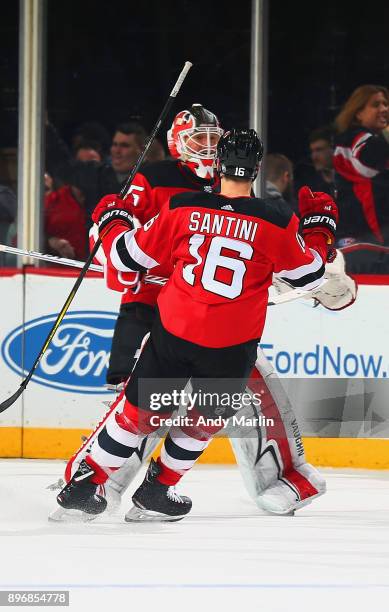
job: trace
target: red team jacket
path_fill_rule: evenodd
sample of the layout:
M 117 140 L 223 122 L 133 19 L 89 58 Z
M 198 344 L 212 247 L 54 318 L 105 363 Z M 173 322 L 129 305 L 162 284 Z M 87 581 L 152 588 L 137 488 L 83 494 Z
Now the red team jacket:
M 203 191 L 211 190 L 215 186 L 219 185 L 219 178 L 209 180 L 201 178 L 192 172 L 179 160 L 164 160 L 164 161 L 144 165 L 134 178 L 126 203 L 131 213 L 139 222 L 142 226 L 157 214 L 172 195 L 190 190 Z M 123 294 L 122 303 L 144 303 L 152 306 L 156 306 L 160 286 L 141 282 L 138 286 L 136 291 L 129 290 Z M 165 266 L 154 272 L 158 276 L 168 277 L 172 270 Z
M 324 262 L 317 252 L 306 247 L 298 232 L 299 220 L 287 205 L 278 202 L 269 204 L 258 198 L 227 198 L 218 194 L 189 192 L 173 195 L 158 214 L 142 228 L 129 231 L 127 225 L 119 222 L 115 223 L 104 238 L 103 243 L 109 266 L 122 272 L 153 269 L 162 264 L 172 265 L 173 271 L 168 283 L 161 290 L 158 297 L 158 305 L 163 326 L 174 335 L 202 346 L 217 348 L 235 345 L 261 337 L 265 321 L 269 287 L 274 273 L 296 287 L 313 288 L 319 284 L 324 273 Z
M 345 131 L 337 136 L 333 162 L 336 173 L 335 179 L 337 190 L 337 199 L 342 221 L 339 225 L 337 233 L 337 238 L 341 245 L 344 238 L 353 238 L 359 240 L 383 243 L 389 243 L 389 145 L 382 135 L 373 132 L 362 127 L 356 127 Z

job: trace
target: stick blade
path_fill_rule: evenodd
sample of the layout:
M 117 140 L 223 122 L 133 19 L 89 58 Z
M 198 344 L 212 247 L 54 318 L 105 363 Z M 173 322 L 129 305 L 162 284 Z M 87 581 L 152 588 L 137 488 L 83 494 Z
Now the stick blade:
M 0 413 L 4 412 L 6 410 L 20 397 L 23 392 L 25 387 L 21 385 L 18 389 L 12 396 L 5 400 L 0 404 Z

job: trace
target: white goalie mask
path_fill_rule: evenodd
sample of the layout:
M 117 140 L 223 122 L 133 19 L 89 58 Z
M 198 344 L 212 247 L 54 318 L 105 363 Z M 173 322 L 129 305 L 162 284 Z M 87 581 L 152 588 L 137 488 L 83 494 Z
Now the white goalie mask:
M 216 116 L 208 110 L 203 108 L 201 104 L 193 104 L 191 109 L 182 111 L 176 116 L 170 129 L 167 134 L 169 150 L 172 156 L 180 159 L 186 163 L 197 175 L 204 178 L 213 176 L 213 164 L 216 153 L 217 144 L 223 133 L 223 131 Z

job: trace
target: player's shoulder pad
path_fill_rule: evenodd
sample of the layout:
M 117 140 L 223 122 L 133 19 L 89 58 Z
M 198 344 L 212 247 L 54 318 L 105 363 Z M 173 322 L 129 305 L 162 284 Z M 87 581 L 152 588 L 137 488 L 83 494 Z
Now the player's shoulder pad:
M 182 180 L 182 175 L 178 168 L 178 160 L 172 159 L 165 160 L 149 163 L 147 162 L 140 167 L 139 173 L 145 177 L 151 187 L 179 187 Z

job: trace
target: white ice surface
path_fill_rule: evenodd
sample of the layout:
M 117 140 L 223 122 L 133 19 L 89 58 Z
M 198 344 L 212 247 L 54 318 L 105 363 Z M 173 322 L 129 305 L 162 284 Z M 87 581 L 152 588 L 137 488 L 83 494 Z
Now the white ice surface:
M 124 523 L 122 517 L 130 502 L 125 503 L 121 515 L 102 517 L 89 524 L 54 524 L 47 521 L 47 514 L 55 508 L 55 493 L 45 488 L 62 475 L 63 463 L 56 461 L 26 460 L 0 460 L 0 589 L 70 589 L 70 611 L 189 612 L 195 611 L 278 612 L 336 612 L 346 610 L 370 612 L 389 609 L 389 476 L 388 472 L 326 471 L 329 493 L 292 517 L 260 516 L 246 493 L 236 468 L 196 467 L 186 478 L 180 489 L 193 498 L 193 512 L 181 522 L 169 524 L 133 525 Z

